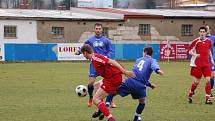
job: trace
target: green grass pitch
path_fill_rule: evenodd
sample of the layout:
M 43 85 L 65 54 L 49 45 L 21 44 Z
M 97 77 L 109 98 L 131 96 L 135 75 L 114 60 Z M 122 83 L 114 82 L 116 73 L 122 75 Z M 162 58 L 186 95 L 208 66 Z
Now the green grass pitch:
M 36 63 L 30 62 L 32 63 L 14 63 L 0 64 L 0 121 L 92 121 L 98 121 L 95 119 L 91 119 L 91 114 L 96 110 L 95 106 L 88 108 L 86 103 L 87 101 L 87 97 L 79 98 L 75 93 L 75 87 L 80 84 L 87 85 L 88 71 L 88 62 L 62 62 L 58 63 L 52 62 Z M 204 105 L 204 86 L 205 82 L 203 79 L 197 90 L 192 104 L 188 104 L 186 98 L 187 91 L 191 84 L 191 78 L 189 75 L 189 62 L 158 62 L 165 73 L 164 77 L 153 74 L 150 80 L 158 86 L 155 90 L 148 89 L 148 95 L 145 109 L 142 114 L 143 120 L 146 121 L 215 121 L 215 103 L 212 105 Z M 114 115 L 117 121 L 131 121 L 137 104 L 137 100 L 133 100 L 130 96 L 124 98 L 117 96 L 114 99 L 118 107 L 115 109 L 111 109 L 112 114 Z M 133 62 L 121 62 L 127 69 L 131 69 Z

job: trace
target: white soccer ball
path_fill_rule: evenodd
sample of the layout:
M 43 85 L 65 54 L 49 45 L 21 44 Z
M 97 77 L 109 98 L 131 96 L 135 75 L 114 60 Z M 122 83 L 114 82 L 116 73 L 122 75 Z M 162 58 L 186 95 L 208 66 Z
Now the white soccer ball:
M 83 85 L 78 85 L 75 90 L 76 94 L 80 97 L 85 97 L 87 94 L 87 87 Z

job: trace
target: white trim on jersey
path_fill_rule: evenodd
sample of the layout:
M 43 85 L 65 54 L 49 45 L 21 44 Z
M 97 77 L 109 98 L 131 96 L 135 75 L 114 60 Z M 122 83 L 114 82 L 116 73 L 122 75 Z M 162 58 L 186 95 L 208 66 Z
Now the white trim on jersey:
M 196 46 L 200 41 L 201 43 L 200 37 L 199 39 L 196 43 L 194 47 L 190 50 L 193 54 L 194 53 L 196 54 L 194 55 L 192 55 L 190 62 L 190 66 L 192 67 L 196 67 L 195 61 L 197 57 L 195 56 L 197 54 L 196 51 Z

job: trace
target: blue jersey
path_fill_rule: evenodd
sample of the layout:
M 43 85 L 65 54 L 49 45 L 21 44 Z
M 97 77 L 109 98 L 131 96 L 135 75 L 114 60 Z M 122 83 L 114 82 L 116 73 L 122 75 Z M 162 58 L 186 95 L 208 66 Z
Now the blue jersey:
M 211 50 L 213 56 L 213 49 L 215 46 L 215 36 L 210 35 L 205 37 L 209 38 L 211 40 L 211 44 L 212 44 L 210 51 Z
M 145 85 L 148 86 L 150 82 L 150 77 L 152 72 L 155 71 L 157 74 L 158 69 L 159 71 L 160 69 L 159 65 L 158 65 L 156 60 L 151 57 L 147 56 L 144 56 L 144 57 L 137 59 L 134 65 L 133 66 L 133 71 L 136 76 L 134 79 L 140 82 L 140 83 Z
M 147 96 L 146 91 L 146 86 L 150 86 L 150 77 L 153 71 L 155 71 L 157 73 L 160 68 L 155 59 L 152 58 L 148 56 L 147 56 L 140 58 L 136 60 L 135 64 L 133 66 L 133 71 L 136 76 L 135 78 L 131 78 L 125 79 L 123 83 L 119 86 L 118 90 L 118 94 L 123 97 L 127 96 L 127 95 L 131 94 L 132 98 L 135 99 L 141 99 L 146 97 Z
M 93 49 L 94 52 L 97 53 L 101 54 L 105 56 L 110 57 L 111 51 L 112 51 L 111 44 L 110 40 L 107 38 L 103 36 L 95 36 L 95 35 L 89 38 L 89 39 L 85 41 L 85 44 L 89 44 Z

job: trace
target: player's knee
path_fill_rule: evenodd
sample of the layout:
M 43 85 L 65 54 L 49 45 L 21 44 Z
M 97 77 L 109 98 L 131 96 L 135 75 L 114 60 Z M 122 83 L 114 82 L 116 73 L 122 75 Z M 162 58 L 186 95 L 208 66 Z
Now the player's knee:
M 200 80 L 195 80 L 194 82 L 197 86 L 199 84 Z
M 90 77 L 89 76 L 88 85 L 93 86 L 95 82 L 96 78 L 97 77 Z
M 206 84 L 210 84 L 210 80 L 206 80 Z
M 141 99 L 139 99 L 139 103 L 144 104 L 145 104 L 145 98 Z
M 88 83 L 88 87 L 94 87 L 94 84 L 92 83 Z
M 98 105 L 101 101 L 99 98 L 94 96 L 93 99 L 93 103 L 96 105 Z
M 95 81 L 89 80 L 88 85 L 90 86 L 94 86 Z

